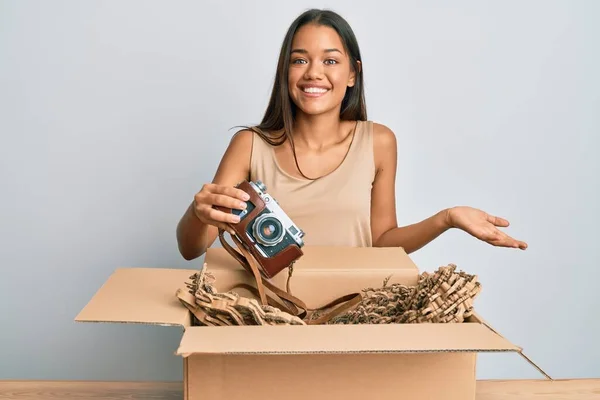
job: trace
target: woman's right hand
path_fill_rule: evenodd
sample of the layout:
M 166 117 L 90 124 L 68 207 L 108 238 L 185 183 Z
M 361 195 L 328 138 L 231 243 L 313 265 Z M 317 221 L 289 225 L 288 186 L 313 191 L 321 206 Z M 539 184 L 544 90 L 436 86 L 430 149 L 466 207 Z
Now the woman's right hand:
M 239 222 L 240 218 L 236 215 L 232 213 L 228 213 L 215 209 L 214 206 L 218 206 L 235 209 L 245 209 L 246 205 L 245 201 L 249 200 L 249 194 L 240 189 L 230 186 L 209 183 L 204 185 L 198 193 L 194 196 L 193 209 L 196 216 L 199 220 L 206 224 L 215 226 L 233 234 L 234 232 L 225 224 L 234 224 Z

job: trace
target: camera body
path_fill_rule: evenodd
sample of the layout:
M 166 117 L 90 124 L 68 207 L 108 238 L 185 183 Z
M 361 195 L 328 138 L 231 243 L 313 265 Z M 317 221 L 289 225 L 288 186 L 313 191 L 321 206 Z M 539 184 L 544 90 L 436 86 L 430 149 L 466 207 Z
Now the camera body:
M 264 204 L 264 208 L 254 215 L 251 221 L 246 224 L 245 234 L 249 240 L 253 243 L 257 250 L 263 257 L 270 258 L 275 257 L 290 245 L 296 245 L 300 247 L 304 245 L 303 239 L 304 233 L 288 216 L 273 197 L 268 193 L 264 184 L 260 181 L 249 182 L 249 186 L 258 196 Z M 232 212 L 240 217 L 241 220 L 247 218 L 257 206 L 249 199 L 244 210 L 233 209 Z
M 304 245 L 303 238 L 305 234 L 291 219 L 272 196 L 267 193 L 267 189 L 263 183 L 258 181 L 244 181 L 235 186 L 248 193 L 250 197 L 244 210 L 236 209 L 225 209 L 224 211 L 233 213 L 240 216 L 240 223 L 230 225 L 236 231 L 236 236 L 259 263 L 261 267 L 261 272 L 266 278 L 270 278 L 289 266 L 304 254 L 301 249 Z

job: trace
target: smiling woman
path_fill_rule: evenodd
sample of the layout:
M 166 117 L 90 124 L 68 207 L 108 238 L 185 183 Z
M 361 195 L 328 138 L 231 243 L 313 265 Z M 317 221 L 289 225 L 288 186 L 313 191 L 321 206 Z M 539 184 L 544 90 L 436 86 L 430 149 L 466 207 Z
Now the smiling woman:
M 179 222 L 177 236 L 180 252 L 188 260 L 201 256 L 217 237 L 218 228 L 229 229 L 227 225 L 239 222 L 237 215 L 221 212 L 215 206 L 239 209 L 246 208 L 247 195 L 234 187 L 241 180 L 261 180 L 288 215 L 306 232 L 305 244 L 324 245 L 402 247 L 409 253 L 421 248 L 449 229 L 458 228 L 491 245 L 525 249 L 527 244 L 512 238 L 497 228 L 508 226 L 508 221 L 471 207 L 464 206 L 447 208 L 420 222 L 404 227 L 397 226 L 395 192 L 397 145 L 395 135 L 387 126 L 367 120 L 363 81 L 364 69 L 357 40 L 348 22 L 334 11 L 313 9 L 303 13 L 291 24 L 282 43 L 271 97 L 261 123 L 237 132 L 223 156 L 212 182 L 203 185 Z
M 355 85 L 356 73 L 360 68 L 359 53 L 356 45 L 354 51 L 346 51 L 340 37 L 332 27 L 313 24 L 308 24 L 298 29 L 293 38 L 288 77 L 288 85 L 292 102 L 299 108 L 300 112 L 315 115 L 334 111 L 337 117 L 340 113 L 339 107 L 343 105 L 346 96 L 350 98 L 352 89 Z M 356 53 L 356 57 L 349 56 L 347 53 Z

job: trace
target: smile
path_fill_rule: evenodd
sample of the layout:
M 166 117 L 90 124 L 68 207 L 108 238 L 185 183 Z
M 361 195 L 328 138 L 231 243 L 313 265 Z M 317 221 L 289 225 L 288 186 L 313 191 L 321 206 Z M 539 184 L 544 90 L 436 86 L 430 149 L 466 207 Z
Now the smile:
M 318 97 L 328 92 L 330 90 L 329 89 L 317 87 L 304 87 L 303 89 L 302 87 L 302 92 L 306 95 L 310 97 Z

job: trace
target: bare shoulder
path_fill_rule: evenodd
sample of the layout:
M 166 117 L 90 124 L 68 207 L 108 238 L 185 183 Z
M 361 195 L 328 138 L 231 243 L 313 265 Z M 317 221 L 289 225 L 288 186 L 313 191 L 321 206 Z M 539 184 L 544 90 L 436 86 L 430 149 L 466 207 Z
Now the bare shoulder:
M 227 148 L 226 155 L 229 159 L 233 160 L 237 163 L 241 163 L 249 166 L 252 151 L 254 136 L 254 132 L 249 129 L 245 129 L 238 131 L 233 135 Z
M 397 143 L 396 134 L 387 126 L 383 124 L 373 122 L 373 142 L 375 162 L 378 172 L 385 168 L 387 169 L 391 167 L 394 168 L 397 155 Z
M 233 135 L 221 160 L 214 179 L 216 183 L 231 185 L 248 177 L 250 168 L 251 157 L 254 135 L 252 131 L 248 129 L 244 129 L 237 132 Z
M 387 126 L 383 124 L 379 123 L 373 122 L 373 134 L 374 146 L 377 148 L 388 148 L 391 146 L 396 147 L 396 136 L 394 132 Z
M 229 147 L 236 151 L 241 150 L 245 150 L 249 151 L 252 147 L 254 136 L 254 132 L 249 129 L 244 129 L 236 132 L 233 136 L 230 142 Z

